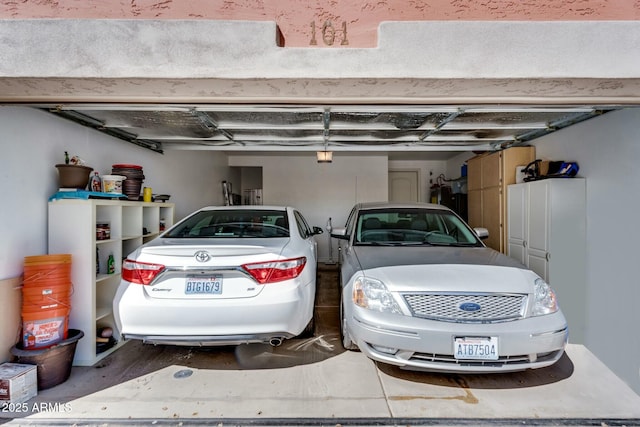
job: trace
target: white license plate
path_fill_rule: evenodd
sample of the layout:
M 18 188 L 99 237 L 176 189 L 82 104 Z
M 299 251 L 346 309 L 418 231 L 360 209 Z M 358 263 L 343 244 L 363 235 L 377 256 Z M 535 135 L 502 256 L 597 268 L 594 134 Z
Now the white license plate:
M 497 360 L 499 356 L 498 349 L 498 337 L 456 337 L 454 344 L 454 355 L 455 359 L 466 360 Z
M 210 276 L 206 277 L 187 277 L 185 285 L 185 294 L 212 294 L 210 295 L 222 294 L 222 276 Z

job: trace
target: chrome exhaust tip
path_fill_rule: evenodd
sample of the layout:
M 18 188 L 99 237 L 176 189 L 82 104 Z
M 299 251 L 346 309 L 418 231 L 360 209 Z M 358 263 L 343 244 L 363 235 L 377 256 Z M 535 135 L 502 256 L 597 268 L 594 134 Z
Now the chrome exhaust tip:
M 283 341 L 284 340 L 280 337 L 273 337 L 269 339 L 269 344 L 274 347 L 277 347 L 281 345 Z

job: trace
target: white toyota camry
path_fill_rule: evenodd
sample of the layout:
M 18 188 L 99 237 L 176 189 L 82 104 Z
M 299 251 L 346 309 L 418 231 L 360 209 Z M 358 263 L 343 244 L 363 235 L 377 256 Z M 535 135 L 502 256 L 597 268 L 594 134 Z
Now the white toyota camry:
M 317 245 L 313 235 L 323 233 L 320 227 L 310 227 L 301 213 L 292 207 L 260 206 L 226 206 L 204 208 L 193 213 L 153 240 L 138 248 L 123 262 L 121 283 L 114 300 L 116 324 L 123 338 L 155 343 L 183 345 L 230 345 L 259 342 L 278 345 L 285 339 L 313 333 L 313 314 L 316 285 Z

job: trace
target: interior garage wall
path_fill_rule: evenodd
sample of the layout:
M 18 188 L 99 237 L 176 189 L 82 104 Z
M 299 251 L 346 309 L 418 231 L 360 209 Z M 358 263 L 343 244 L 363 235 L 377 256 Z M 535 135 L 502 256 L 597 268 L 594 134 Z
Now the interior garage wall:
M 152 152 L 35 109 L 16 107 L 0 107 L 0 145 L 2 152 L 0 156 L 0 198 L 2 205 L 0 212 L 0 294 L 4 308 L 0 312 L 0 362 L 8 360 L 10 347 L 14 344 L 21 295 L 18 291 L 25 256 L 47 254 L 47 202 L 49 197 L 57 191 L 58 186 L 56 164 L 64 162 L 64 151 L 80 156 L 87 164 L 102 174 L 111 170 L 111 165 L 115 163 L 130 163 L 142 165 L 145 176 L 145 185 L 152 187 L 155 193 L 171 194 L 171 201 L 176 203 L 176 220 L 205 204 L 222 204 L 222 195 L 218 185 L 212 186 L 206 184 L 223 180 L 228 172 L 226 155 L 212 152 L 169 152 L 163 155 Z
M 58 186 L 56 164 L 64 162 L 64 151 L 68 151 L 70 156 L 77 155 L 101 174 L 110 173 L 112 164 L 119 163 L 141 164 L 145 177 L 143 185 L 152 187 L 154 193 L 171 195 L 170 201 L 176 203 L 176 220 L 204 205 L 222 203 L 222 193 L 219 185 L 206 185 L 224 180 L 229 172 L 226 155 L 222 153 L 194 151 L 170 151 L 161 155 L 38 110 L 18 107 L 0 107 L 0 138 L 2 149 L 0 160 L 0 172 L 3 184 L 0 188 L 0 196 L 3 203 L 0 225 L 0 233 L 3 237 L 0 249 L 0 279 L 20 275 L 24 256 L 42 254 L 47 252 L 47 202 L 49 197 L 57 191 Z
M 470 158 L 476 155 L 468 150 L 445 160 L 389 160 L 389 170 L 420 170 L 420 202 L 430 202 L 430 190 L 432 185 L 438 183 L 438 177 L 442 174 L 445 180 L 449 181 L 461 178 L 461 167 L 464 162 Z M 435 152 L 433 157 L 437 158 L 439 153 Z
M 558 132 L 535 141 L 537 157 L 550 160 L 563 160 L 578 161 L 580 168 L 579 175 L 586 177 L 587 203 L 587 264 L 585 345 L 612 370 L 640 394 L 640 342 L 637 329 L 640 324 L 640 312 L 637 308 L 640 297 L 637 262 L 640 231 L 637 218 L 640 205 L 637 190 L 640 186 L 640 174 L 637 169 L 640 156 L 640 109 L 634 108 L 610 113 Z
M 432 183 L 436 183 L 437 177 L 441 174 L 446 175 L 446 161 L 400 161 L 394 160 L 389 162 L 389 170 L 419 170 L 419 202 L 430 202 L 430 188 Z
M 324 229 L 324 234 L 317 236 L 319 261 L 324 262 L 329 261 L 329 240 L 331 240 L 333 260 L 337 260 L 337 239 L 330 239 L 325 227 L 330 217 L 334 227 L 342 227 L 353 205 L 359 202 L 388 200 L 388 160 L 386 155 L 366 155 L 334 153 L 332 163 L 324 164 L 317 163 L 315 151 L 307 154 L 278 156 L 270 155 L 229 155 L 229 165 L 238 167 L 261 166 L 263 183 L 263 205 L 293 205 L 304 215 L 310 226 L 318 226 Z

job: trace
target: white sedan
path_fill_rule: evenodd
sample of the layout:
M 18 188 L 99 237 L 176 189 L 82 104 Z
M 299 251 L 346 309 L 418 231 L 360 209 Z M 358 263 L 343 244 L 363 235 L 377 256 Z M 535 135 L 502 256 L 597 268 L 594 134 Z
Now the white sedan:
M 313 315 L 316 286 L 317 246 L 314 236 L 323 232 L 319 227 L 310 227 L 300 212 L 290 207 L 262 206 L 225 206 L 202 208 L 184 219 L 155 239 L 138 248 L 123 262 L 122 279 L 114 300 L 116 324 L 123 338 L 141 340 L 145 342 L 182 345 L 233 345 L 258 342 L 278 345 L 285 339 L 313 333 Z
M 343 347 L 352 350 L 359 349 L 371 359 L 409 369 L 469 373 L 506 372 L 545 367 L 555 363 L 563 354 L 568 335 L 567 323 L 558 305 L 554 292 L 545 281 L 516 261 L 485 246 L 477 235 L 488 235 L 485 229 L 473 230 L 449 208 L 432 204 L 412 204 L 373 203 L 356 205 L 350 214 L 345 228 L 334 229 L 331 235 L 345 241 L 341 249 L 341 331 Z

